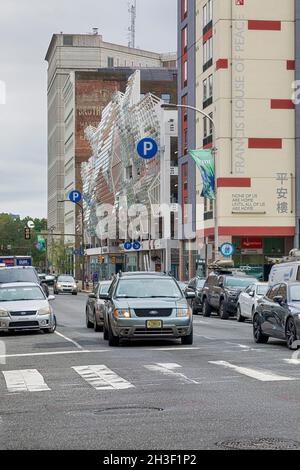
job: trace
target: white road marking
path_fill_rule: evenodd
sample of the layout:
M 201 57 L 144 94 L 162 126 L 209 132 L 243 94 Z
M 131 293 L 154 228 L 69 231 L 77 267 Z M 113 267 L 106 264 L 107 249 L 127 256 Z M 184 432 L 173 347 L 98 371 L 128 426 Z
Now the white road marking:
M 282 359 L 289 364 L 298 365 L 300 364 L 300 359 L 292 358 L 288 359 Z
M 215 337 L 207 336 L 203 335 L 199 335 L 194 333 L 194 336 L 199 337 L 210 340 L 217 340 L 217 338 Z
M 173 346 L 175 347 L 170 347 L 152 348 L 144 348 L 141 350 L 159 351 L 170 351 L 170 350 L 174 351 L 178 351 L 195 350 L 199 350 L 202 348 L 198 347 L 187 347 Z
M 268 349 L 257 348 L 253 348 L 249 346 L 241 344 L 239 344 L 231 342 L 226 342 L 226 344 L 232 345 L 236 347 L 240 348 L 244 351 L 248 352 L 249 351 L 253 351 L 266 352 L 267 350 Z
M 175 370 L 181 368 L 182 366 L 178 364 L 174 363 L 155 363 L 155 365 L 144 365 L 145 368 L 151 371 L 158 372 L 159 372 L 165 375 L 183 379 L 188 383 L 199 384 L 199 382 L 189 378 L 183 374 L 178 372 L 175 372 Z
M 55 334 L 65 339 L 65 340 L 70 342 L 76 346 L 77 348 L 82 350 L 84 348 L 80 345 L 75 341 L 70 338 L 69 338 L 62 334 L 57 331 L 55 331 Z
M 72 367 L 78 374 L 92 386 L 97 390 L 106 390 L 125 389 L 132 388 L 135 386 L 121 377 L 104 365 L 91 365 L 87 366 Z
M 276 374 L 268 370 L 264 371 L 250 368 L 237 366 L 226 361 L 209 361 L 209 363 L 225 367 L 234 370 L 239 373 L 263 382 L 274 381 L 292 381 L 297 379 L 295 378 L 289 377 Z
M 46 356 L 58 355 L 73 354 L 94 353 L 109 352 L 108 348 L 107 350 L 76 350 L 62 351 L 52 352 L 54 351 L 49 352 L 33 353 L 29 353 L 9 354 L 0 356 L 0 358 L 4 358 L 4 359 L 8 358 L 21 357 L 25 357 Z
M 49 391 L 50 389 L 44 381 L 43 376 L 35 369 L 30 369 L 28 370 L 23 370 L 3 371 L 3 375 L 4 375 L 7 386 L 8 392 L 28 392 Z

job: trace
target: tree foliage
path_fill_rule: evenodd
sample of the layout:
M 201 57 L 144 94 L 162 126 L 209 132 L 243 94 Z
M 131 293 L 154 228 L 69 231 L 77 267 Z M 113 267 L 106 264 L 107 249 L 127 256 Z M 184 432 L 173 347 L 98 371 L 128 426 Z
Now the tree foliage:
M 47 230 L 47 219 L 42 219 L 26 217 L 22 219 L 21 218 L 10 214 L 2 213 L 0 216 L 0 256 L 32 256 L 34 266 L 45 268 L 46 262 L 46 253 L 38 250 L 35 245 L 37 244 L 38 238 L 37 238 L 41 231 Z M 31 240 L 25 240 L 24 235 L 24 230 L 29 220 L 33 220 L 35 228 L 31 230 Z

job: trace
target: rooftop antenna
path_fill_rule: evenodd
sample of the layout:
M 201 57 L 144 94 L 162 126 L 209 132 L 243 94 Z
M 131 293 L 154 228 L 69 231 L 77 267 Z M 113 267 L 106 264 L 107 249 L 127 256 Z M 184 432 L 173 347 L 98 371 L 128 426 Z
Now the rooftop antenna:
M 131 0 L 128 4 L 128 10 L 130 14 L 130 27 L 128 28 L 129 34 L 129 38 L 128 47 L 133 48 L 135 48 L 135 44 L 136 26 L 136 13 L 137 9 L 136 4 L 136 0 Z

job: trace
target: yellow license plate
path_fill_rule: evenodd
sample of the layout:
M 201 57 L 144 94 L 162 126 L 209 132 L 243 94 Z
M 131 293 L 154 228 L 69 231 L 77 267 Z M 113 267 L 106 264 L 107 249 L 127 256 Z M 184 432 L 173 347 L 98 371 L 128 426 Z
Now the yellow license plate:
M 150 329 L 158 328 L 162 328 L 162 321 L 160 320 L 148 320 L 146 323 L 147 328 Z

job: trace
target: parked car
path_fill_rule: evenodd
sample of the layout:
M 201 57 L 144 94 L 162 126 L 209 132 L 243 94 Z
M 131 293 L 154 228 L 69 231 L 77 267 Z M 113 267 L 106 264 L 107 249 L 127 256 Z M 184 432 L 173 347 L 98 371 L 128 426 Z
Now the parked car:
M 52 274 L 40 273 L 38 275 L 41 280 L 49 286 L 53 286 L 56 278 L 55 275 Z
M 2 283 L 0 286 L 0 331 L 19 330 L 40 330 L 46 333 L 54 333 L 56 326 L 56 319 L 53 311 L 48 301 L 55 299 L 53 295 L 47 298 L 43 290 L 39 284 L 28 282 L 18 282 L 16 283 Z
M 40 278 L 35 268 L 30 266 L 15 266 L 11 267 L 5 267 L 0 270 L 0 285 L 4 283 L 8 283 L 25 282 L 37 283 L 41 286 L 45 293 L 46 297 L 50 296 L 49 295 L 49 290 L 47 285 L 44 280 Z
M 258 304 L 253 319 L 253 332 L 255 343 L 267 343 L 270 337 L 285 340 L 289 349 L 297 349 L 298 344 L 297 342 L 300 338 L 300 282 L 285 283 L 287 282 L 271 286 L 266 294 Z
M 193 313 L 194 314 L 196 314 L 202 311 L 202 296 L 203 288 L 205 283 L 205 279 L 201 278 L 195 277 L 188 284 L 188 289 L 194 292 L 195 294 L 195 298 L 191 300 L 191 305 Z
M 237 310 L 238 299 L 242 290 L 246 289 L 249 285 L 257 282 L 256 278 L 249 277 L 226 272 L 214 272 L 208 276 L 203 288 L 202 298 L 203 310 L 203 315 L 208 318 L 214 308 L 219 314 L 221 319 L 228 319 L 230 315 L 235 315 Z
M 181 338 L 182 344 L 193 344 L 193 323 L 192 312 L 187 302 L 187 298 L 192 298 L 195 293 L 187 292 L 185 296 L 174 278 L 161 273 L 147 272 L 135 272 L 133 273 L 121 273 L 115 276 L 110 287 L 108 294 L 100 294 L 100 299 L 107 300 L 104 318 L 104 339 L 108 339 L 110 346 L 117 346 L 121 339 L 143 338 Z
M 111 284 L 111 281 L 101 281 L 95 288 L 93 293 L 89 294 L 86 304 L 86 324 L 87 328 L 94 328 L 95 331 L 103 331 L 104 319 L 105 301 L 102 299 L 100 299 L 100 295 L 108 293 L 109 288 Z
M 258 303 L 258 300 L 262 298 L 266 293 L 269 287 L 267 283 L 258 282 L 250 285 L 246 290 L 241 292 L 239 296 L 237 307 L 237 321 L 242 322 L 246 319 L 252 320 L 255 311 Z
M 55 281 L 54 284 L 54 294 L 66 293 L 70 293 L 73 295 L 77 295 L 78 292 L 78 288 L 75 280 L 72 276 L 68 275 L 59 275 Z

